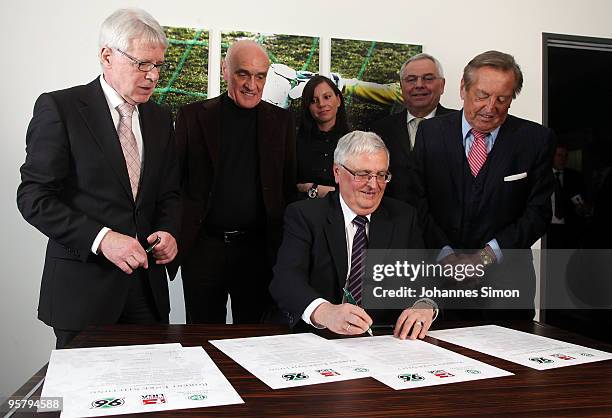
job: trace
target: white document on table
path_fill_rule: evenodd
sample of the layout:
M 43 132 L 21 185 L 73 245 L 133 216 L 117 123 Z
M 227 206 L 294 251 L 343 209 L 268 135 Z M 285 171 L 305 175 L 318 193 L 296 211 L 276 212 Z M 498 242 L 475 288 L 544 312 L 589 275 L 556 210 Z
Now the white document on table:
M 355 379 L 369 376 L 366 369 L 362 367 L 363 361 L 359 355 L 351 351 L 347 353 L 327 340 L 311 333 L 294 334 L 217 340 L 208 341 L 271 388 L 276 389 Z
M 113 347 L 56 350 L 52 352 L 42 393 L 43 397 L 63 397 L 63 409 L 61 418 L 98 416 L 192 408 L 244 403 L 240 397 L 207 354 L 202 347 L 183 347 L 178 344 Z
M 429 336 L 512 362 L 538 370 L 544 370 L 599 361 L 612 359 L 612 354 L 602 351 L 541 336 L 494 325 L 479 326 L 433 331 L 429 331 Z
M 407 389 L 491 378 L 513 375 L 511 373 L 492 366 L 420 340 L 401 340 L 392 336 L 377 336 L 334 340 L 330 342 L 345 350 L 358 351 L 366 360 L 362 367 L 369 369 L 371 376 L 382 383 L 396 390 Z

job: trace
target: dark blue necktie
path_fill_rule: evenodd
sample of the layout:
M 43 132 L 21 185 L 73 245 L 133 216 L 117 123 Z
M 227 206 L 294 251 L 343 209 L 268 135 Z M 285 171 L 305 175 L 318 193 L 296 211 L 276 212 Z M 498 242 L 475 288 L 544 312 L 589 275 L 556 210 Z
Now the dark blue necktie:
M 356 301 L 357 305 L 361 305 L 362 284 L 365 271 L 365 258 L 367 245 L 366 224 L 368 223 L 368 219 L 364 216 L 359 215 L 354 218 L 353 223 L 357 229 L 353 240 L 352 249 L 350 272 L 348 280 L 348 290 Z

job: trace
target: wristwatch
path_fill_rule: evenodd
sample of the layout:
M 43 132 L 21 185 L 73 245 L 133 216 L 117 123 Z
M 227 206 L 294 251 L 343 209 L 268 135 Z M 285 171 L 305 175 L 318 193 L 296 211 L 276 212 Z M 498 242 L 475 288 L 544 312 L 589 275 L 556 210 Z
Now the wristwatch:
M 495 260 L 493 256 L 484 248 L 482 249 L 481 249 L 479 253 L 482 263 L 485 267 L 487 266 L 495 263 Z
M 318 194 L 318 185 L 315 183 L 314 182 L 309 190 L 308 188 L 307 194 L 310 199 L 314 199 L 317 198 Z

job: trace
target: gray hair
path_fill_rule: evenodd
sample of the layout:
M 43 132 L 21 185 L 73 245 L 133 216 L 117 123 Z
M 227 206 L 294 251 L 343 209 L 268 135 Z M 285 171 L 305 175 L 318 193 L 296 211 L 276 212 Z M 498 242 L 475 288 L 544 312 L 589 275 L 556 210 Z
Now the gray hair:
M 161 45 L 166 49 L 168 45 L 168 41 L 162 28 L 156 20 L 147 12 L 141 9 L 133 8 L 119 9 L 107 17 L 100 27 L 99 43 L 100 48 L 106 47 L 128 51 L 130 46 L 130 42 L 135 39 L 142 39 L 145 43 L 153 45 Z
M 400 69 L 399 74 L 400 79 L 402 79 L 406 66 L 412 62 L 425 59 L 432 61 L 435 65 L 438 77 L 444 78 L 443 70 L 440 62 L 436 58 L 429 54 L 425 53 L 420 53 L 407 59 L 402 65 Z
M 464 69 L 463 77 L 464 87 L 466 91 L 473 84 L 475 77 L 474 73 L 478 69 L 487 66 L 503 71 L 513 71 L 515 78 L 515 83 L 513 89 L 513 98 L 515 98 L 521 91 L 523 83 L 523 75 L 519 66 L 512 55 L 497 51 L 492 50 L 480 54 L 475 57 L 468 63 Z
M 339 139 L 334 152 L 334 163 L 339 164 L 345 164 L 349 158 L 361 154 L 372 154 L 384 151 L 387 155 L 388 164 L 390 156 L 388 149 L 380 137 L 375 132 L 353 131 L 348 133 Z

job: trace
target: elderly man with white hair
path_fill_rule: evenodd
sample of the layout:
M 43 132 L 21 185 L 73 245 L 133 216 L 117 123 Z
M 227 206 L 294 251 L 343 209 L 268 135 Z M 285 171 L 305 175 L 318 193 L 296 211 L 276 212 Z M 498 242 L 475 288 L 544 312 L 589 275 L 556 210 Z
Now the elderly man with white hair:
M 284 235 L 270 288 L 272 295 L 290 326 L 294 327 L 302 321 L 317 328 L 327 328 L 336 334 L 357 335 L 370 331 L 373 322 L 381 325 L 378 318 L 388 321 L 388 314 L 393 312 L 394 335 L 400 338 L 424 338 L 438 311 L 433 301 L 424 299 L 416 301 L 412 307 L 396 312 L 383 310 L 371 315 L 362 307 L 365 271 L 365 251 L 379 249 L 423 249 L 423 240 L 417 221 L 416 210 L 408 204 L 383 196 L 390 178 L 388 150 L 378 135 L 370 132 L 354 131 L 341 138 L 335 150 L 333 170 L 338 189 L 322 199 L 312 199 L 294 203 L 287 208 L 284 225 Z
M 103 74 L 89 84 L 44 94 L 38 98 L 26 136 L 26 160 L 21 169 L 22 181 L 18 189 L 17 203 L 24 218 L 49 238 L 41 286 L 38 317 L 53 328 L 57 337 L 57 347 L 62 348 L 81 330 L 88 326 L 121 323 L 168 323 L 169 299 L 165 265 L 172 261 L 177 253 L 177 238 L 180 215 L 179 180 L 171 113 L 149 100 L 164 68 L 164 55 L 168 43 L 162 28 L 152 16 L 140 9 L 120 9 L 105 19 L 100 31 L 99 57 Z

